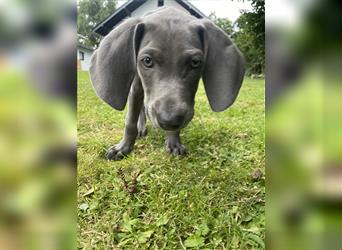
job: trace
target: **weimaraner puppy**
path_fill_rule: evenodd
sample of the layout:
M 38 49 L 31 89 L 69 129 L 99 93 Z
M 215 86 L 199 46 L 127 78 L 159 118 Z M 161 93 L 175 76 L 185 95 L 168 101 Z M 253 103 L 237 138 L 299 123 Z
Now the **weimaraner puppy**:
M 242 83 L 244 75 L 244 59 L 240 52 L 227 35 L 211 21 L 207 19 L 198 19 L 185 12 L 173 8 L 165 7 L 148 13 L 140 18 L 130 18 L 124 21 L 105 37 L 92 57 L 90 70 L 91 80 L 96 93 L 105 102 L 115 109 L 120 111 L 124 109 L 128 98 L 128 112 L 126 118 L 124 135 L 120 143 L 109 148 L 106 154 L 107 159 L 119 160 L 132 151 L 137 136 L 143 136 L 147 134 L 145 113 L 150 120 L 153 126 L 165 130 L 167 135 L 166 146 L 167 151 L 174 155 L 182 155 L 187 152 L 180 139 L 180 130 L 188 125 L 194 114 L 194 100 L 200 78 L 202 77 L 207 97 L 213 111 L 218 112 L 225 110 L 235 101 Z

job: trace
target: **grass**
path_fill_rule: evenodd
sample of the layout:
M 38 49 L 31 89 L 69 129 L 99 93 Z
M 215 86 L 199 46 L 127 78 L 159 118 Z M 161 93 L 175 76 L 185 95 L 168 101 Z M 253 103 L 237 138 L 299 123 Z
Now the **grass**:
M 264 249 L 265 219 L 264 209 L 265 193 L 264 178 L 250 177 L 259 169 L 264 172 L 265 157 L 264 144 L 264 80 L 246 78 L 235 105 L 224 112 L 216 113 L 211 111 L 201 82 L 196 98 L 195 116 L 191 123 L 181 132 L 182 140 L 188 151 L 188 155 L 184 157 L 169 156 L 164 149 L 165 136 L 163 132 L 152 128 L 148 122 L 148 137 L 137 140 L 134 151 L 129 157 L 121 161 L 107 161 L 103 156 L 106 149 L 120 140 L 123 132 L 125 112 L 115 111 L 101 101 L 95 94 L 91 86 L 87 72 L 79 72 L 78 81 L 78 248 L 90 249 Z M 140 174 L 136 180 L 137 192 L 132 194 L 124 187 L 123 176 L 129 184 L 139 170 Z

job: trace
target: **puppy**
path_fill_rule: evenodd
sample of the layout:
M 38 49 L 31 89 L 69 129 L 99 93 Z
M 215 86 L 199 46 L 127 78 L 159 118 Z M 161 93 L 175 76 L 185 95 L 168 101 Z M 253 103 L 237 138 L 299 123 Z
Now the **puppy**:
M 126 118 L 124 135 L 120 143 L 109 148 L 106 154 L 106 158 L 116 160 L 121 159 L 132 151 L 137 135 L 142 136 L 146 134 L 145 113 L 154 126 L 165 130 L 167 135 L 166 148 L 169 153 L 176 155 L 182 155 L 187 152 L 180 139 L 180 130 L 190 122 L 194 114 L 194 101 L 200 78 L 202 77 L 206 93 L 212 110 L 216 112 L 223 111 L 233 104 L 237 96 L 243 80 L 245 70 L 243 57 L 238 49 L 224 32 L 208 19 L 198 19 L 185 12 L 172 8 L 161 8 L 140 18 L 129 18 L 113 30 L 104 38 L 99 47 L 92 57 L 90 70 L 91 80 L 96 93 L 104 101 L 116 110 L 123 110 L 128 99 L 128 112 Z

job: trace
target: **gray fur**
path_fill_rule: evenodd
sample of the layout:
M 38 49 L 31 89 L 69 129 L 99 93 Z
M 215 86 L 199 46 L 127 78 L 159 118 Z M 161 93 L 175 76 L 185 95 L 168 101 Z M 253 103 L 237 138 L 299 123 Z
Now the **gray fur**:
M 191 120 L 194 114 L 194 101 L 200 77 L 202 76 L 208 100 L 213 111 L 222 111 L 232 105 L 237 96 L 243 80 L 244 72 L 244 59 L 240 52 L 225 33 L 208 20 L 198 19 L 184 12 L 171 8 L 161 8 L 156 11 L 151 12 L 140 19 L 136 18 L 128 19 L 121 24 L 106 36 L 93 56 L 90 71 L 92 83 L 98 96 L 115 109 L 123 110 L 128 98 L 128 111 L 126 119 L 124 137 L 119 144 L 113 146 L 107 152 L 107 159 L 120 159 L 132 150 L 137 136 L 147 135 L 145 113 L 154 126 L 167 131 L 166 150 L 175 155 L 185 154 L 185 147 L 181 144 L 179 133 Z M 146 62 L 147 57 L 151 59 Z

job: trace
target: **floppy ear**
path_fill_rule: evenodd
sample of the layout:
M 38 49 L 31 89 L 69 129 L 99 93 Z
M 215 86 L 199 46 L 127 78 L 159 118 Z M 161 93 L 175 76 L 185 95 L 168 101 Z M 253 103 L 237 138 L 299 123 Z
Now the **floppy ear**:
M 245 69 L 243 56 L 239 50 L 224 32 L 209 20 L 203 20 L 204 30 L 203 38 L 206 51 L 206 58 L 202 76 L 207 96 L 211 107 L 213 111 L 218 112 L 223 111 L 233 104 L 237 96 L 243 80 Z
M 113 30 L 104 38 L 96 52 L 93 55 L 91 60 L 90 73 L 92 83 L 96 93 L 101 99 L 115 109 L 119 110 L 123 110 L 125 107 L 130 89 L 131 84 L 136 73 L 136 49 L 138 49 L 143 32 L 143 25 L 139 24 L 140 20 L 136 18 L 132 18 L 125 21 Z

